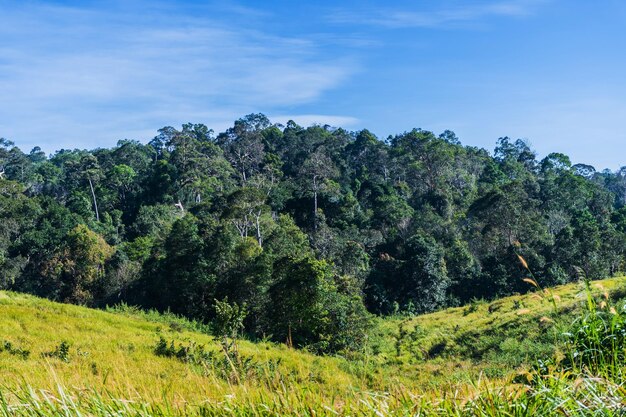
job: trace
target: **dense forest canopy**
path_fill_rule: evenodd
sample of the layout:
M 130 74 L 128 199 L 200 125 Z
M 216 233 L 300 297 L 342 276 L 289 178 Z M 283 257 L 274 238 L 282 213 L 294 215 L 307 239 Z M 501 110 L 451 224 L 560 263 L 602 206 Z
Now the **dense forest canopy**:
M 124 139 L 111 149 L 61 150 L 48 157 L 39 147 L 26 154 L 11 142 L 0 138 L 0 288 L 27 292 L 61 301 L 98 306 L 123 302 L 178 313 L 209 323 L 215 316 L 216 299 L 246 307 L 245 328 L 249 337 L 266 337 L 327 353 L 361 346 L 371 314 L 420 313 L 468 302 L 475 298 L 489 298 L 529 290 L 516 254 L 523 255 L 538 278 L 548 286 L 575 280 L 580 269 L 590 278 L 601 278 L 624 271 L 626 256 L 626 170 L 597 172 L 590 165 L 572 165 L 566 154 L 554 153 L 540 160 L 524 141 L 500 138 L 492 156 L 485 150 L 463 145 L 451 130 L 438 135 L 419 129 L 380 140 L 366 130 L 355 132 L 323 126 L 274 125 L 263 114 L 253 114 L 236 121 L 227 131 L 217 134 L 202 124 L 184 124 L 180 130 L 166 126 L 147 144 Z

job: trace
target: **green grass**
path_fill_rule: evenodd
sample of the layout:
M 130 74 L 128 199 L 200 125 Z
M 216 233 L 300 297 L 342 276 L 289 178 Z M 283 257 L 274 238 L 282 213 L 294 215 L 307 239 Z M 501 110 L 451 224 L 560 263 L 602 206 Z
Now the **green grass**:
M 267 342 L 238 342 L 243 362 L 234 369 L 226 362 L 220 347 L 203 325 L 170 315 L 141 311 L 125 306 L 103 311 L 56 303 L 17 293 L 0 292 L 0 415 L 226 415 L 477 415 L 595 415 L 578 413 L 581 408 L 598 415 L 614 415 L 612 405 L 624 401 L 624 391 L 613 373 L 602 374 L 580 362 L 572 365 L 580 380 L 554 372 L 535 379 L 529 387 L 511 383 L 516 375 L 530 369 L 537 360 L 555 358 L 555 349 L 566 349 L 561 335 L 578 316 L 575 338 L 567 343 L 582 347 L 590 355 L 612 338 L 600 336 L 604 324 L 581 315 L 588 300 L 581 285 L 573 284 L 550 289 L 557 299 L 557 312 L 544 293 L 510 297 L 491 302 L 478 301 L 470 305 L 421 316 L 380 319 L 364 351 L 325 358 Z M 626 291 L 623 277 L 592 283 L 595 298 L 621 298 Z M 174 348 L 171 355 L 157 355 L 154 350 L 161 338 Z M 603 364 L 611 361 L 614 371 L 624 359 L 614 351 L 597 368 L 608 369 Z M 609 325 L 616 332 L 623 328 Z M 584 378 L 587 371 L 595 378 Z

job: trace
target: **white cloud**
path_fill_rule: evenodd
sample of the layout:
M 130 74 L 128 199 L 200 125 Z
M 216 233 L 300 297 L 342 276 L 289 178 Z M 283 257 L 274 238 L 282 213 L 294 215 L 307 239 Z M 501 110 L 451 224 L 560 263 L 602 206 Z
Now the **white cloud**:
M 0 98 L 0 135 L 14 140 L 23 147 L 44 143 L 48 151 L 62 147 L 109 145 L 122 138 L 155 130 L 167 124 L 175 125 L 188 121 L 205 123 L 217 130 L 230 124 L 236 118 L 250 112 L 269 112 L 314 101 L 326 92 L 338 86 L 355 71 L 355 62 L 326 56 L 313 39 L 274 36 L 251 28 L 229 27 L 230 22 L 222 16 L 219 21 L 192 16 L 169 8 L 151 8 L 147 2 L 145 8 L 131 13 L 127 11 L 55 7 L 30 2 L 3 11 L 0 17 Z M 247 17 L 254 16 L 254 10 L 243 9 Z
M 393 29 L 404 28 L 435 28 L 458 24 L 467 23 L 490 17 L 519 17 L 531 14 L 535 7 L 546 0 L 508 0 L 506 1 L 484 1 L 479 3 L 463 1 L 453 6 L 446 6 L 431 10 L 424 11 L 400 10 L 389 8 L 383 9 L 355 11 L 351 10 L 338 10 L 328 17 L 331 22 L 343 24 L 347 23 L 351 24 L 379 26 Z
M 294 115 L 273 115 L 269 116 L 272 122 L 277 123 L 285 124 L 289 121 L 292 120 L 299 125 L 307 127 L 316 124 L 323 125 L 327 125 L 335 127 L 340 127 L 349 128 L 357 125 L 361 122 L 356 118 L 348 116 L 332 115 L 296 114 Z

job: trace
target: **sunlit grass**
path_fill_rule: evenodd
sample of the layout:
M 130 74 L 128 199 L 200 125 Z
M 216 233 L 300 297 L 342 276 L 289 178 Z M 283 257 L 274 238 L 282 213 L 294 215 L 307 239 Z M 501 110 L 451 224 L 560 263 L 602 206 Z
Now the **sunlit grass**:
M 538 293 L 510 297 L 491 302 L 477 301 L 470 305 L 415 317 L 397 317 L 380 320 L 364 351 L 331 357 L 321 357 L 268 342 L 239 341 L 239 352 L 249 363 L 237 381 L 225 377 L 220 368 L 221 349 L 204 326 L 170 315 L 136 311 L 127 307 L 104 311 L 56 303 L 17 293 L 0 292 L 0 352 L 0 415 L 120 415 L 335 415 L 553 415 L 581 415 L 576 410 L 584 406 L 598 415 L 613 415 L 616 404 L 623 400 L 624 391 L 610 374 L 602 374 L 582 365 L 575 369 L 577 379 L 553 373 L 529 386 L 512 383 L 517 374 L 529 369 L 537 358 L 552 358 L 561 333 L 589 304 L 582 285 L 572 284 L 551 289 L 558 301 L 556 312 L 547 297 Z M 155 354 L 155 346 L 161 337 L 178 345 L 202 345 L 213 361 L 192 363 L 173 357 L 162 357 Z M 590 286 L 598 303 L 622 296 L 624 280 L 616 277 Z M 63 342 L 70 344 L 67 358 L 55 353 Z M 602 344 L 604 339 L 585 339 L 579 334 L 579 342 Z M 620 366 L 621 357 L 611 362 L 615 369 Z

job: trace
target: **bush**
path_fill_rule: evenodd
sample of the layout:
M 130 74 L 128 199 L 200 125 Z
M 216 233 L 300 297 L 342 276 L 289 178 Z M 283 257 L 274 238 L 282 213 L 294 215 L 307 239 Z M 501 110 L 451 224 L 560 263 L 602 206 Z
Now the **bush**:
M 66 363 L 70 362 L 70 346 L 68 342 L 62 341 L 55 349 L 55 350 L 50 352 L 46 352 L 42 354 L 43 357 L 56 358 Z
M 11 355 L 17 356 L 25 360 L 30 356 L 30 351 L 22 348 L 16 347 L 10 342 L 5 340 L 1 345 L 0 343 L 0 353 L 5 352 L 9 353 Z

